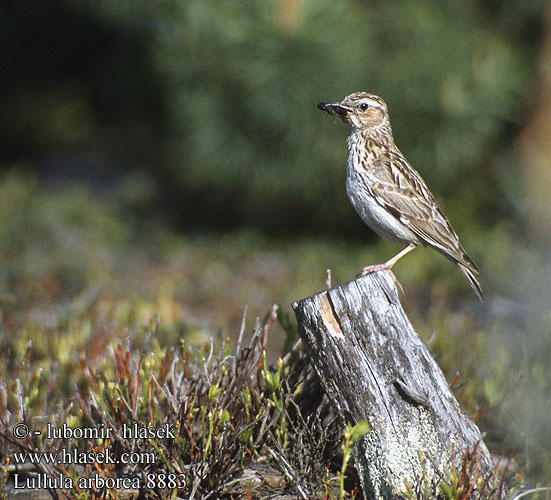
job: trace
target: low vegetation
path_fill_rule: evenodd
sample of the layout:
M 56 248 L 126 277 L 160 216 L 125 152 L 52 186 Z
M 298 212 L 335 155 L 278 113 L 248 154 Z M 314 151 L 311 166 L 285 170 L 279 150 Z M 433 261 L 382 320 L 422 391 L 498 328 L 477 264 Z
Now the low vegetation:
M 71 498 L 114 497 L 115 478 L 124 486 L 140 486 L 142 494 L 154 498 L 266 498 L 276 494 L 302 498 L 363 497 L 349 452 L 361 429 L 348 429 L 337 419 L 297 341 L 296 328 L 284 304 L 325 287 L 327 263 L 345 263 L 331 275 L 334 283 L 353 276 L 361 261 L 379 259 L 385 247 L 369 254 L 357 244 L 347 245 L 309 239 L 283 244 L 251 232 L 178 238 L 152 219 L 133 220 L 122 202 L 99 201 L 88 190 L 78 187 L 57 191 L 38 185 L 33 179 L 11 175 L 0 182 L 2 225 L 0 299 L 0 487 L 6 493 L 23 452 L 112 454 L 117 460 L 132 457 L 134 463 L 44 463 L 38 466 L 39 472 L 54 478 L 59 471 L 74 481 L 64 492 Z M 430 303 L 415 287 L 422 288 L 412 277 L 423 276 L 414 266 L 431 267 L 420 249 L 400 275 L 408 294 L 403 300 L 415 325 L 436 356 L 463 407 L 486 432 L 486 441 L 506 465 L 513 485 L 510 495 L 518 494 L 525 485 L 542 487 L 549 483 L 549 430 L 544 417 L 548 393 L 551 317 L 543 306 L 537 316 L 516 305 L 523 302 L 488 299 L 500 306 L 491 310 L 473 309 L 472 301 L 449 301 L 456 284 L 444 276 L 432 290 Z M 467 460 L 441 485 L 444 498 L 502 498 L 499 485 L 473 485 Z M 112 429 L 111 436 L 70 434 L 48 436 L 48 429 L 64 429 Z M 15 424 L 26 424 L 29 436 L 14 437 Z M 81 477 L 98 479 L 86 489 L 77 482 Z M 549 499 L 548 491 L 540 487 L 531 498 Z M 284 305 L 263 315 L 274 298 Z M 241 306 L 247 304 L 246 293 L 251 307 L 245 320 Z M 431 494 L 412 484 L 412 490 L 429 498 Z M 129 431 L 138 432 L 138 438 L 128 439 Z

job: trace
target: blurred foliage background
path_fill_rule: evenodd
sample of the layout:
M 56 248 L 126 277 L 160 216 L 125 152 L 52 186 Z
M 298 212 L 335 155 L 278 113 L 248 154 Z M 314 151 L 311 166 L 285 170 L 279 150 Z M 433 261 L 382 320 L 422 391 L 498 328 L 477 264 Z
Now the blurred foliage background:
M 354 90 L 365 89 L 383 96 L 389 104 L 396 141 L 443 201 L 457 225 L 487 227 L 510 216 L 510 176 L 520 177 L 519 165 L 507 169 L 501 164 L 517 134 L 537 104 L 536 69 L 544 32 L 544 2 L 438 1 L 379 2 L 300 0 L 218 2 L 207 0 L 148 2 L 55 2 L 13 3 L 2 11 L 2 149 L 5 166 L 32 157 L 41 161 L 33 166 L 53 175 L 70 174 L 89 178 L 142 166 L 158 184 L 173 218 L 186 227 L 204 225 L 225 229 L 247 225 L 279 233 L 337 233 L 353 237 L 366 231 L 352 214 L 342 189 L 345 127 L 332 125 L 315 107 L 316 101 L 340 99 Z
M 353 278 L 362 265 L 385 260 L 397 249 L 375 237 L 353 213 L 344 190 L 347 128 L 317 111 L 316 102 L 337 100 L 356 90 L 378 93 L 388 102 L 396 143 L 426 180 L 482 272 L 481 281 L 488 300 L 478 306 L 460 273 L 430 251 L 417 250 L 395 268 L 406 291 L 405 306 L 421 334 L 436 339 L 433 347 L 450 379 L 458 369 L 473 382 L 462 398 L 469 408 L 506 401 L 484 422 L 508 450 L 524 450 L 527 474 L 536 482 L 551 479 L 551 371 L 550 367 L 551 300 L 551 9 L 545 0 L 466 1 L 195 0 L 129 1 L 5 1 L 0 8 L 0 299 L 3 343 L 13 329 L 29 320 L 60 328 L 72 317 L 99 307 L 93 328 L 115 321 L 128 326 L 158 313 L 167 326 L 181 322 L 198 325 L 199 336 L 221 329 L 232 334 L 247 303 L 250 316 L 263 315 L 275 301 L 288 311 L 290 302 L 326 287 L 326 268 L 332 268 L 333 284 Z

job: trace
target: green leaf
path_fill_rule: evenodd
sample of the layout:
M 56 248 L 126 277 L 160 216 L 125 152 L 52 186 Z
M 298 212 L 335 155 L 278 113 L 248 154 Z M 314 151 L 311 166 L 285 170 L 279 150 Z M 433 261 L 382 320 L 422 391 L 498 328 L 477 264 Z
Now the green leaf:
M 208 395 L 208 399 L 211 400 L 215 399 L 217 395 L 221 392 L 222 389 L 215 384 L 214 384 L 209 387 Z
M 364 436 L 369 432 L 369 424 L 366 420 L 362 420 L 352 427 L 349 431 L 350 440 L 351 444 L 353 444 L 360 440 Z

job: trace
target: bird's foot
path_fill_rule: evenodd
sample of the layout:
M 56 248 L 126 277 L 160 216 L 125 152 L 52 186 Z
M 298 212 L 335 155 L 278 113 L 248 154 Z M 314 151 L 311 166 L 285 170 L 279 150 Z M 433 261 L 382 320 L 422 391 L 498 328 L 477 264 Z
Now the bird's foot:
M 388 263 L 367 266 L 363 267 L 360 272 L 358 276 L 365 276 L 372 273 L 384 270 L 389 270 L 393 276 L 393 274 L 391 270 L 392 265 L 391 265 L 387 262 Z
M 389 272 L 394 282 L 397 287 L 402 293 L 405 299 L 406 295 L 404 289 L 392 270 L 393 263 L 385 262 L 387 263 L 368 266 L 363 267 L 357 277 L 362 277 L 372 273 L 381 271 L 385 270 Z
M 402 286 L 392 271 L 392 268 L 396 263 L 399 259 L 408 253 L 416 247 L 416 243 L 411 243 L 392 258 L 386 262 L 382 264 L 367 266 L 363 268 L 358 276 L 365 276 L 374 272 L 385 270 L 389 271 L 393 280 L 396 285 L 402 292 L 405 299 L 405 294 L 404 290 Z

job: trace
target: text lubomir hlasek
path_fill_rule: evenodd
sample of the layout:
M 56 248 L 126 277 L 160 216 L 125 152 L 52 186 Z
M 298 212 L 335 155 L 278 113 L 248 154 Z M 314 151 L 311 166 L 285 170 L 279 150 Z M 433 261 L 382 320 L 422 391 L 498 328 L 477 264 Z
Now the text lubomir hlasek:
M 45 436 L 49 439 L 68 439 L 72 438 L 77 439 L 110 439 L 114 434 L 113 429 L 102 424 L 97 427 L 77 427 L 73 428 L 65 424 L 57 428 L 48 422 Z M 168 423 L 160 427 L 143 427 L 135 423 L 129 425 L 125 423 L 120 430 L 120 435 L 125 439 L 175 439 L 176 436 Z

